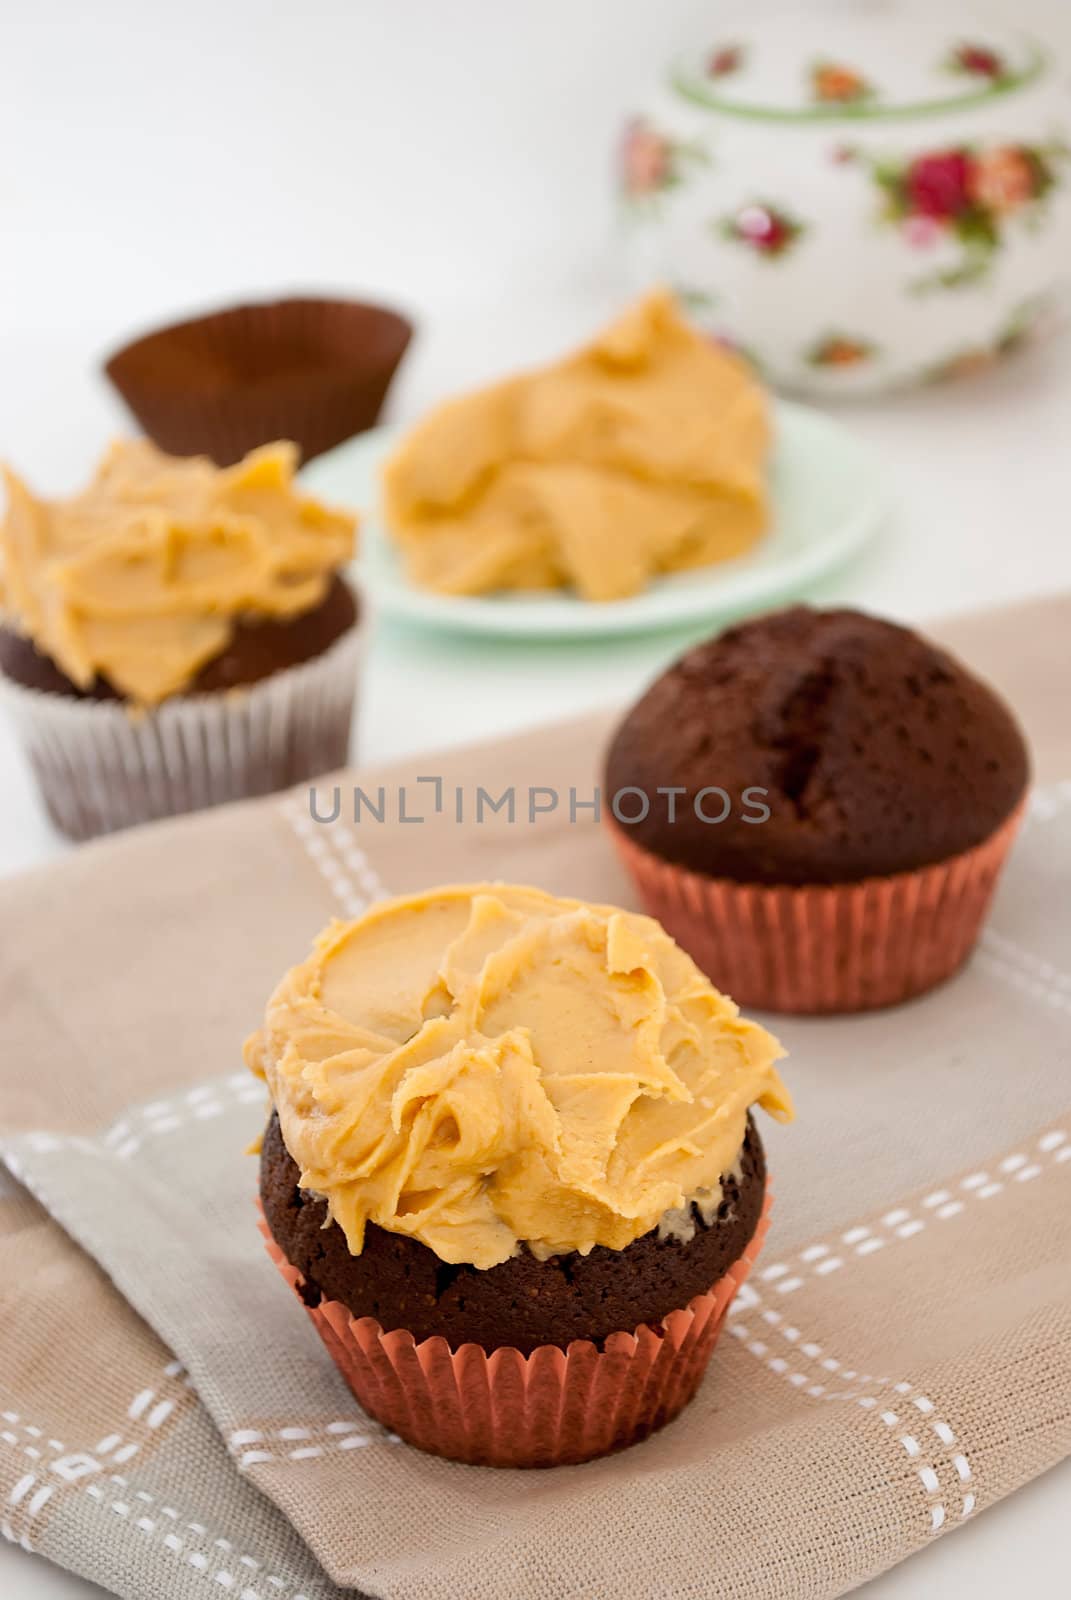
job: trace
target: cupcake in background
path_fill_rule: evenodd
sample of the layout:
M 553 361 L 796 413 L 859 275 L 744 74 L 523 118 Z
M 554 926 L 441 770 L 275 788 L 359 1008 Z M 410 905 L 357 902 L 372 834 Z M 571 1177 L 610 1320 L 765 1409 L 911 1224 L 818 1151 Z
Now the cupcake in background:
M 852 610 L 819 611 L 800 606 L 751 620 L 690 651 L 657 680 L 619 725 L 606 757 L 605 786 L 609 798 L 630 790 L 609 816 L 610 831 L 644 903 L 717 984 L 748 1005 L 788 1012 L 843 1012 L 890 1005 L 923 993 L 957 972 L 974 946 L 1019 821 L 1029 779 L 1029 754 L 1014 716 L 993 691 L 947 654 L 911 630 Z
M 474 1464 L 543 1467 L 582 1461 L 637 1441 L 673 1418 L 695 1393 L 732 1298 L 761 1246 L 769 1204 L 762 1144 L 749 1112 L 756 1105 L 787 1122 L 792 1106 L 777 1071 L 778 1042 L 717 991 L 656 923 L 642 916 L 500 884 L 442 888 L 378 905 L 357 921 L 332 925 L 269 1000 L 264 1027 L 246 1043 L 246 1063 L 267 1082 L 274 1108 L 260 1150 L 260 1198 L 268 1250 L 365 1410 L 421 1449 Z
M 334 298 L 304 296 L 231 307 L 157 329 L 123 346 L 108 359 L 103 370 L 145 432 L 162 450 L 182 456 L 204 453 L 220 466 L 232 465 L 253 449 L 283 437 L 295 442 L 305 463 L 376 423 L 389 388 L 413 334 L 412 324 L 397 312 L 380 305 Z
M 10 469 L 5 473 L 8 507 L 0 531 L 3 585 L 0 636 L 0 693 L 13 714 L 49 812 L 61 830 L 79 839 L 139 822 L 282 788 L 344 763 L 348 752 L 360 637 L 358 601 L 340 571 L 353 555 L 356 520 L 300 493 L 295 485 L 296 450 L 287 442 L 266 446 L 224 472 L 204 458 L 172 459 L 146 441 L 114 444 L 87 489 L 65 501 L 41 501 Z

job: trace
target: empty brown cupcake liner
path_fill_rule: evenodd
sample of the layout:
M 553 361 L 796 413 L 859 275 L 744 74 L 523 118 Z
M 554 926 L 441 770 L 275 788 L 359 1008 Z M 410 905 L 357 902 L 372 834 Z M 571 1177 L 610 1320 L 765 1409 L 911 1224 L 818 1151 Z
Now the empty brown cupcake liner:
M 316 658 L 285 669 L 247 687 L 170 699 L 151 711 L 140 711 L 120 701 L 98 701 L 29 688 L 0 675 L 0 699 L 7 704 L 52 821 L 69 837 L 80 840 L 144 822 L 279 790 L 346 764 L 365 628 L 359 622 Z
M 159 447 L 175 455 L 206 454 L 220 467 L 233 464 L 254 448 L 284 438 L 298 443 L 305 462 L 376 424 L 388 390 L 412 336 L 412 326 L 405 317 L 383 306 L 318 298 L 294 298 L 229 308 L 152 332 L 114 352 L 103 370 L 143 429 Z
M 654 1325 L 608 1335 L 601 1350 L 590 1340 L 573 1341 L 566 1350 L 545 1344 L 527 1356 L 507 1346 L 488 1354 L 477 1344 L 463 1344 L 455 1352 L 441 1335 L 417 1343 L 408 1330 L 385 1332 L 373 1317 L 356 1318 L 337 1300 L 305 1307 L 320 1336 L 363 1410 L 420 1450 L 473 1465 L 526 1468 L 580 1463 L 634 1444 L 675 1418 L 696 1393 L 734 1296 L 750 1272 L 768 1230 L 772 1200 L 769 1188 L 754 1236 L 739 1259 L 711 1289 Z M 303 1279 L 276 1244 L 260 1212 L 260 1226 L 272 1261 L 300 1299 Z
M 1025 798 L 992 836 L 962 854 L 918 870 L 846 884 L 799 886 L 756 885 L 709 877 L 661 859 L 639 846 L 620 825 L 609 823 L 611 835 L 645 906 L 720 989 L 743 1006 L 797 1014 L 845 1013 L 885 1007 L 919 996 L 952 976 L 964 964 L 978 938 L 999 876 L 1025 811 Z

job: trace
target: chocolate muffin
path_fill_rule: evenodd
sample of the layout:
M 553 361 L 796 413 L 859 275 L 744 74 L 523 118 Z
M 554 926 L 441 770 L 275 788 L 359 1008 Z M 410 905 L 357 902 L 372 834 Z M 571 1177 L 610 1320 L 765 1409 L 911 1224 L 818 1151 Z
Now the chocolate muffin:
M 646 905 L 717 983 L 751 1006 L 799 1012 L 848 1011 L 896 1003 L 928 990 L 957 971 L 973 947 L 1019 819 L 1029 779 L 1028 749 L 1013 715 L 994 692 L 946 653 L 910 629 L 850 609 L 820 611 L 798 606 L 745 623 L 690 651 L 657 680 L 624 719 L 611 742 L 604 769 L 612 835 Z
M 280 789 L 346 762 L 359 646 L 358 602 L 339 570 L 353 551 L 355 520 L 300 493 L 295 485 L 296 449 L 288 444 L 266 446 L 224 472 L 202 457 L 175 459 L 140 441 L 113 446 L 86 490 L 64 501 L 42 502 L 13 473 L 7 473 L 8 511 L 0 530 L 4 569 L 3 624 L 0 628 L 0 691 L 16 718 L 47 809 L 60 829 L 77 838 L 187 810 Z
M 792 1107 L 776 1069 L 778 1043 L 708 984 L 685 954 L 650 919 L 504 884 L 447 887 L 375 906 L 354 923 L 333 925 L 279 985 L 246 1049 L 247 1064 L 268 1083 L 274 1109 L 260 1148 L 260 1200 L 268 1250 L 364 1408 L 421 1448 L 470 1462 L 523 1467 L 577 1461 L 632 1443 L 675 1416 L 696 1391 L 728 1306 L 762 1243 L 768 1206 L 764 1154 L 748 1112 L 755 1104 L 787 1121 Z
M 355 1317 L 373 1317 L 385 1332 L 406 1328 L 418 1342 L 438 1334 L 455 1350 L 468 1341 L 490 1352 L 506 1345 L 527 1354 L 546 1344 L 565 1350 L 574 1339 L 589 1339 L 600 1347 L 613 1332 L 661 1322 L 669 1313 L 708 1291 L 745 1252 L 761 1217 L 766 1186 L 765 1156 L 759 1135 L 750 1117 L 737 1169 L 725 1175 L 715 1209 L 701 1208 L 693 1199 L 663 1226 L 654 1228 L 618 1252 L 597 1244 L 585 1255 L 572 1252 L 540 1260 L 525 1251 L 483 1271 L 465 1263 L 445 1263 L 419 1240 L 368 1223 L 361 1254 L 351 1253 L 343 1230 L 331 1220 L 326 1201 L 300 1187 L 300 1170 L 283 1143 L 277 1112 L 273 1112 L 263 1138 L 260 1160 L 260 1200 L 270 1233 L 302 1279 L 301 1296 L 309 1307 L 337 1300 Z
M 709 875 L 751 884 L 843 883 L 908 871 L 958 855 L 991 836 L 1022 801 L 1029 775 L 1026 743 L 1010 711 L 992 690 L 951 657 L 913 631 L 851 609 L 820 611 L 798 606 L 745 623 L 691 650 L 658 679 L 627 715 L 613 738 L 606 761 L 606 792 L 636 787 L 653 800 L 644 819 L 624 824 L 637 844 L 661 858 Z M 733 806 L 722 822 L 705 822 L 695 808 L 695 796 L 712 785 L 725 791 Z M 681 788 L 672 823 L 656 792 L 671 785 Z M 699 806 L 714 817 L 725 803 L 715 795 Z

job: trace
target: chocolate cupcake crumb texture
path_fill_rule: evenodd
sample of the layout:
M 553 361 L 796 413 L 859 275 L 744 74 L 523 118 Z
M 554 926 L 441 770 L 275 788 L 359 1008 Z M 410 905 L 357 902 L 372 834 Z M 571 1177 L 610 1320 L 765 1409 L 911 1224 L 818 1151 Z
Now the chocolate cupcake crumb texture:
M 606 791 L 637 787 L 653 801 L 644 819 L 626 827 L 631 840 L 662 859 L 714 877 L 764 884 L 840 883 L 908 871 L 958 855 L 988 837 L 1011 814 L 1023 795 L 1029 775 L 1026 745 L 1011 712 L 991 689 L 944 652 L 907 628 L 851 610 L 817 611 L 801 605 L 745 623 L 690 651 L 655 682 L 616 731 L 607 759 Z M 715 784 L 737 798 L 746 789 L 766 789 L 767 821 L 747 821 L 740 805 L 720 824 L 705 823 L 694 812 L 694 794 Z M 683 788 L 672 823 L 656 792 L 670 786 Z
M 586 1256 L 575 1252 L 538 1260 L 525 1250 L 489 1269 L 445 1263 L 421 1241 L 368 1223 L 360 1255 L 351 1254 L 343 1229 L 329 1219 L 326 1201 L 299 1187 L 300 1171 L 284 1145 L 277 1114 L 273 1113 L 265 1133 L 260 1161 L 260 1197 L 267 1223 L 277 1244 L 303 1277 L 306 1304 L 339 1301 L 356 1317 L 373 1317 L 385 1331 L 407 1328 L 418 1341 L 441 1334 L 455 1350 L 463 1343 L 478 1343 L 486 1352 L 506 1345 L 527 1354 L 540 1345 L 551 1344 L 563 1349 L 574 1339 L 589 1339 L 600 1345 L 609 1333 L 656 1322 L 711 1288 L 740 1257 L 754 1233 L 763 1204 L 766 1174 L 763 1147 L 750 1117 L 739 1163 L 723 1180 L 721 1200 L 707 1223 L 693 1205 L 691 1239 L 653 1229 L 620 1251 L 597 1245 Z

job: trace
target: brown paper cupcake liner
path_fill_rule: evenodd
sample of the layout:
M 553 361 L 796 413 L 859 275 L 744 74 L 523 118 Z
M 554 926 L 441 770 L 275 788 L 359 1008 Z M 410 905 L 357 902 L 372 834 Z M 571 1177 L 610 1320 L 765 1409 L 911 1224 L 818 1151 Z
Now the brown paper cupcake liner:
M 94 701 L 26 687 L 0 675 L 0 696 L 11 713 L 50 817 L 59 829 L 77 841 L 144 822 L 280 790 L 346 764 L 364 631 L 360 622 L 317 657 L 279 672 L 246 688 L 173 698 L 152 711 L 140 712 L 116 701 Z
M 175 455 L 207 454 L 220 466 L 230 465 L 256 447 L 283 438 L 297 442 L 305 462 L 375 424 L 414 329 L 407 319 L 386 307 L 324 298 L 295 298 L 231 308 L 157 330 L 119 349 L 107 362 L 104 371 L 148 436 L 161 448 Z
M 964 964 L 978 938 L 997 882 L 1025 810 L 1025 799 L 992 836 L 973 848 L 946 861 L 908 872 L 841 885 L 765 886 L 709 877 L 662 860 L 635 843 L 621 826 L 609 823 L 611 835 L 644 905 L 721 990 L 745 1007 L 800 1014 L 857 1012 L 892 1005 L 922 994 L 952 976 Z
M 510 1346 L 487 1353 L 477 1344 L 464 1344 L 455 1351 L 438 1335 L 419 1342 L 405 1329 L 385 1333 L 373 1317 L 356 1318 L 338 1301 L 304 1307 L 362 1409 L 396 1434 L 426 1452 L 475 1465 L 528 1468 L 575 1464 L 627 1447 L 671 1421 L 692 1398 L 700 1382 L 734 1296 L 752 1268 L 767 1232 L 772 1201 L 769 1188 L 754 1236 L 739 1259 L 711 1289 L 654 1325 L 608 1335 L 601 1350 L 590 1340 L 574 1340 L 565 1350 L 545 1344 L 526 1356 Z M 260 1226 L 272 1261 L 300 1299 L 303 1279 L 276 1244 L 260 1212 Z

